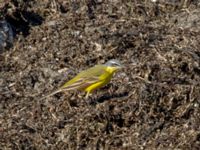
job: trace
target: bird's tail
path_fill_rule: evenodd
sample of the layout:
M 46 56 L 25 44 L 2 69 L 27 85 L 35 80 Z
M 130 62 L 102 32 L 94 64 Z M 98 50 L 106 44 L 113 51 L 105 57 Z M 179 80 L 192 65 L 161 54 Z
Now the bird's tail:
M 54 95 L 63 91 L 64 90 L 60 88 L 60 89 L 57 90 L 41 98 L 40 100 L 42 100 L 46 98 Z

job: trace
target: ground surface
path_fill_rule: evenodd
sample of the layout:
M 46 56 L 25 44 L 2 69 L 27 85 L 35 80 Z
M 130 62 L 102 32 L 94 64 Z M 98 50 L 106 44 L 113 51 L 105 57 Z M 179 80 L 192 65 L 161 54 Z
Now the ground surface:
M 15 41 L 12 48 L 2 51 L 0 56 L 0 149 L 120 149 L 199 149 L 200 145 L 200 52 L 200 1 L 183 0 L 177 1 L 164 0 L 159 2 L 122 0 L 116 1 L 89 0 L 81 1 L 47 0 L 11 0 L 0 3 L 1 17 L 6 19 L 12 26 L 15 33 Z M 40 101 L 41 97 L 56 89 L 80 71 L 99 63 L 103 63 L 112 58 L 118 59 L 125 65 L 124 69 L 116 74 L 110 84 L 94 93 L 89 100 L 85 101 L 84 93 L 76 91 L 58 94 Z

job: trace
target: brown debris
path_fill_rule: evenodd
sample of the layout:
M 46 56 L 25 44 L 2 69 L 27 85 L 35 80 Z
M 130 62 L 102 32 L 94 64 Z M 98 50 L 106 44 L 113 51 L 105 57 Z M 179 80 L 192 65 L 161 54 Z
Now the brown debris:
M 200 60 L 199 43 L 200 39 L 199 16 L 200 5 L 194 1 L 125 1 L 120 0 L 111 2 L 99 0 L 74 1 L 56 0 L 36 0 L 26 1 L 11 0 L 4 3 L 0 1 L 0 7 L 3 11 L 2 15 L 10 22 L 16 33 L 14 46 L 6 51 L 0 54 L 0 148 L 5 149 L 134 149 L 198 149 L 200 145 Z M 84 98 L 84 93 L 73 91 L 57 94 L 44 100 L 40 100 L 41 96 L 45 95 L 56 89 L 79 72 L 96 64 L 105 62 L 113 58 L 121 60 L 125 67 L 123 71 L 117 73 L 111 82 L 105 87 L 96 91 L 87 102 Z

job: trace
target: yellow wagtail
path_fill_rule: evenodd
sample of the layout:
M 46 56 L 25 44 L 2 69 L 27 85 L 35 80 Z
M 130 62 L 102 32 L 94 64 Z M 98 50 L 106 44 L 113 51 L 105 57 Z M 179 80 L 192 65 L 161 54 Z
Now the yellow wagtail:
M 67 82 L 57 90 L 50 94 L 42 98 L 43 99 L 45 98 L 53 95 L 60 92 L 65 91 L 77 89 L 80 90 L 85 91 L 87 92 L 86 96 L 86 100 L 87 99 L 90 93 L 99 88 L 109 83 L 113 75 L 118 69 L 122 68 L 122 66 L 120 62 L 117 60 L 114 59 L 110 60 L 104 64 L 100 65 L 96 65 L 86 70 L 81 72 L 78 74 L 73 78 Z

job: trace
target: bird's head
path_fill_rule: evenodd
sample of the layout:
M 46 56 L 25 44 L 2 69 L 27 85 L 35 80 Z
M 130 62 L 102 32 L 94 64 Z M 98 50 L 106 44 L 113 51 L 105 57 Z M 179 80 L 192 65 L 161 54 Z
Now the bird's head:
M 114 59 L 110 60 L 104 64 L 104 65 L 108 67 L 109 70 L 112 70 L 112 72 L 117 71 L 119 69 L 123 68 L 123 66 L 118 60 Z

